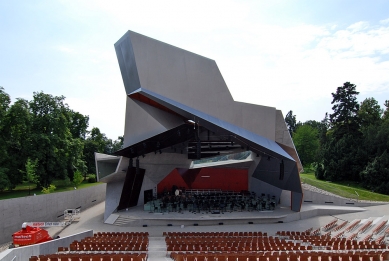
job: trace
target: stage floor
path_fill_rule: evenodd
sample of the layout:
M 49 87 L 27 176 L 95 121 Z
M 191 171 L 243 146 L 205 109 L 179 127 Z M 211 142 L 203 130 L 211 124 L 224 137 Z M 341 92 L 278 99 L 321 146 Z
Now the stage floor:
M 207 213 L 203 211 L 195 213 L 189 211 L 185 211 L 181 213 L 175 212 L 162 212 L 164 213 L 144 211 L 143 206 L 128 208 L 130 209 L 111 214 L 105 222 L 107 224 L 111 224 L 121 226 L 163 226 L 170 225 L 174 226 L 179 225 L 221 225 L 252 224 L 277 223 L 284 223 L 318 216 L 329 215 L 334 215 L 359 212 L 366 210 L 360 207 L 331 206 L 325 205 L 303 204 L 300 212 L 293 212 L 290 208 L 277 206 L 275 210 L 259 211 L 254 211 L 250 212 L 246 211 L 238 212 L 239 211 L 218 213 Z

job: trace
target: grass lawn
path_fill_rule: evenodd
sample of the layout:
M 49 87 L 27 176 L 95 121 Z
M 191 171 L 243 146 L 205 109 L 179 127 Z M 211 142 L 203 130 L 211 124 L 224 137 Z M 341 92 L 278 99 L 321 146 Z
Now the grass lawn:
M 0 192 L 0 200 L 13 198 L 29 196 L 29 186 L 27 182 L 17 186 L 16 188 L 10 191 L 6 191 Z M 62 180 L 57 180 L 53 181 L 53 183 L 56 187 L 55 191 L 52 193 L 74 190 L 74 186 L 72 185 L 66 185 L 64 181 Z M 87 180 L 85 180 L 76 188 L 79 189 L 85 188 L 97 185 L 102 183 L 90 183 L 89 184 Z M 36 189 L 36 185 L 31 185 L 30 190 L 30 195 L 34 195 L 34 193 L 37 195 L 43 194 L 40 189 Z
M 381 201 L 389 202 L 389 196 L 377 193 L 372 192 L 365 189 L 357 183 L 353 182 L 331 182 L 319 180 L 316 179 L 314 173 L 304 173 L 300 174 L 301 182 L 311 185 L 324 190 L 343 197 L 362 200 Z

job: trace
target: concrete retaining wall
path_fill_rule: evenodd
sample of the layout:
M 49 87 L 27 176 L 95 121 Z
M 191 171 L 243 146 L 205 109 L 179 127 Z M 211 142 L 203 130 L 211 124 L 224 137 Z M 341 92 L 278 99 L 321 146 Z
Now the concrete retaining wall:
M 69 247 L 70 243 L 71 243 L 75 240 L 79 241 L 84 238 L 93 236 L 93 230 L 90 230 L 70 236 L 58 239 L 43 243 L 30 246 L 20 247 L 12 249 L 7 250 L 1 253 L 0 254 L 0 261 L 23 261 L 28 260 L 32 256 L 44 255 L 49 254 L 53 254 L 57 252 L 59 247 Z
M 12 241 L 12 234 L 17 231 L 20 230 L 23 222 L 40 221 L 44 222 L 53 221 L 59 221 L 63 219 L 63 214 L 65 209 L 73 209 L 81 207 L 81 211 L 105 200 L 106 188 L 106 184 L 100 184 L 92 187 L 76 190 L 42 195 L 17 198 L 5 200 L 0 200 L 0 244 Z
M 355 199 L 350 199 L 327 195 L 321 193 L 308 190 L 304 189 L 303 192 L 303 203 L 309 204 L 330 205 L 356 207 L 364 207 L 377 205 L 386 204 L 386 202 L 377 202 L 359 201 Z

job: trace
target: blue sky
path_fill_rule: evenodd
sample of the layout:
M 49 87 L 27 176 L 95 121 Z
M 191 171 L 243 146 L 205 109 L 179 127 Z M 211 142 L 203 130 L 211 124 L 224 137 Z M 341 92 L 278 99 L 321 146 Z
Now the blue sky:
M 13 101 L 17 98 L 31 99 L 34 91 L 41 91 L 55 95 L 64 95 L 71 108 L 90 117 L 90 128 L 96 126 L 110 138 L 115 139 L 124 132 L 125 93 L 113 45 L 128 29 L 215 60 L 235 100 L 274 107 L 282 110 L 285 115 L 291 109 L 300 121 L 323 119 L 325 112 L 331 112 L 332 93 L 346 81 L 356 83 L 360 102 L 368 96 L 377 99 L 382 107 L 385 100 L 389 99 L 389 1 L 328 0 L 316 1 L 301 0 L 291 1 L 123 1 L 64 1 L 21 1 L 0 1 L 0 83 L 11 96 Z

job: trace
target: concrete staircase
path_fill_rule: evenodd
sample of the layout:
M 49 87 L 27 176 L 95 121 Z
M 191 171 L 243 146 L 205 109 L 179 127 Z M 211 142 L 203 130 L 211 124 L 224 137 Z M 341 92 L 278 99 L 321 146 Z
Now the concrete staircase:
M 120 215 L 115 221 L 113 224 L 113 225 L 120 226 L 124 226 L 135 221 L 133 218 L 126 216 Z
M 171 261 L 172 259 L 168 257 L 166 257 L 167 250 L 166 248 L 165 237 L 149 237 L 148 256 L 148 260 L 151 261 Z

